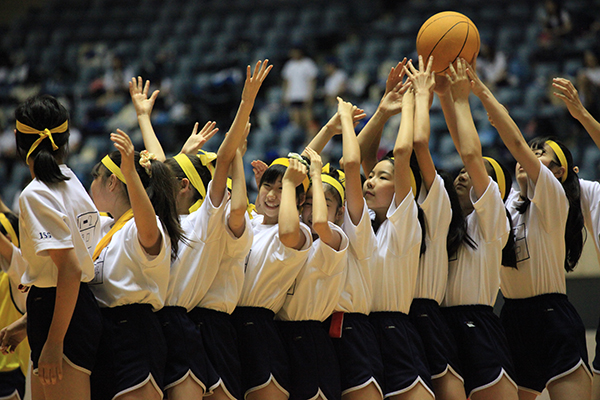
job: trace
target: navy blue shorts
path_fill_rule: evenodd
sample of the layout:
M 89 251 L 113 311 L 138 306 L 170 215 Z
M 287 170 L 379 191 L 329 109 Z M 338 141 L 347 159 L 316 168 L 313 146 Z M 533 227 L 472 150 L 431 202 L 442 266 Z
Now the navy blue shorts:
M 289 391 L 289 362 L 282 338 L 274 320 L 274 313 L 270 309 L 253 307 L 237 307 L 231 316 L 233 325 L 236 330 L 238 342 L 238 348 L 242 369 L 242 390 L 245 397 L 249 392 L 259 389 L 270 381 L 272 375 L 275 380 L 274 384 L 288 395 Z
M 160 323 L 150 304 L 132 304 L 117 307 L 101 309 L 104 327 L 97 367 L 92 375 L 91 383 L 92 389 L 92 399 L 109 399 L 136 389 L 150 381 L 161 395 L 164 387 L 164 373 L 167 355 L 167 347 Z
M 595 353 L 595 359 L 594 357 L 592 368 L 593 368 L 593 372 L 597 374 L 600 374 L 600 319 L 599 321 L 598 327 L 597 329 L 595 339 L 596 344 Z
M 431 374 L 432 379 L 440 378 L 446 374 L 450 368 L 456 376 L 462 380 L 462 377 L 456 341 L 442 314 L 439 304 L 435 300 L 431 299 L 418 298 L 413 300 L 410 310 L 409 315 L 411 321 L 417 330 L 422 340 Z
M 358 313 L 344 313 L 341 338 L 333 338 L 332 342 L 338 358 L 340 369 L 342 395 L 364 388 L 370 383 L 374 383 L 383 397 L 383 380 L 384 374 L 381 353 L 373 325 L 369 321 L 368 315 Z M 331 317 L 324 322 L 325 329 L 330 329 Z
M 77 300 L 71 320 L 63 342 L 63 353 L 71 365 L 77 369 L 90 374 L 95 365 L 102 332 L 102 319 L 98 305 L 94 296 L 86 283 L 81 283 Z M 47 337 L 53 316 L 56 297 L 56 287 L 46 288 L 40 288 L 32 286 L 27 297 L 27 310 L 28 314 L 27 329 L 28 338 L 31 349 L 31 356 L 34 373 L 37 369 L 39 358 Z
M 410 321 L 408 315 L 400 312 L 373 312 L 368 316 L 375 329 L 376 335 L 380 346 L 385 375 L 384 380 L 384 397 L 408 392 L 417 381 L 421 381 L 425 388 L 429 390 L 433 396 L 431 378 L 425 354 L 421 340 L 417 331 Z
M 553 293 L 522 299 L 506 299 L 501 313 L 501 321 L 505 329 L 516 372 L 516 381 L 519 387 L 539 393 L 552 381 L 573 371 L 581 365 L 585 365 L 585 369 L 591 374 L 588 363 L 588 355 L 586 345 L 585 330 L 582 320 L 575 309 L 564 294 Z
M 175 386 L 183 381 L 190 373 L 193 380 L 203 388 L 205 393 L 210 389 L 210 382 L 217 380 L 216 373 L 208 359 L 200 331 L 194 322 L 188 315 L 186 309 L 182 307 L 171 306 L 163 308 L 156 313 L 162 328 L 167 347 L 167 358 L 164 375 L 164 386 L 165 390 Z
M 320 321 L 305 320 L 307 321 L 278 321 L 277 323 L 283 337 L 284 345 L 288 353 L 290 365 L 290 400 L 303 400 L 316 398 L 320 390 L 327 400 L 341 400 L 340 373 L 337 356 L 328 333 Z
M 216 374 L 213 380 L 209 382 L 209 390 L 214 390 L 222 382 L 224 391 L 233 399 L 242 399 L 241 368 L 240 360 L 237 348 L 237 336 L 234 328 L 231 322 L 231 316 L 227 313 L 205 308 L 197 307 L 188 312 L 189 317 L 194 321 L 201 334 L 207 356 L 214 369 Z
M 498 380 L 504 372 L 514 383 L 515 379 L 514 368 L 503 328 L 498 317 L 491 306 L 483 305 L 464 305 L 441 308 L 449 327 L 456 341 L 462 369 L 466 393 L 469 398 L 474 391 L 483 389 Z
M 25 377 L 22 372 L 20 368 L 14 369 L 16 370 L 5 372 L 0 372 L 0 398 L 8 398 L 14 396 L 15 393 L 17 393 L 22 400 L 24 398 L 25 388 Z

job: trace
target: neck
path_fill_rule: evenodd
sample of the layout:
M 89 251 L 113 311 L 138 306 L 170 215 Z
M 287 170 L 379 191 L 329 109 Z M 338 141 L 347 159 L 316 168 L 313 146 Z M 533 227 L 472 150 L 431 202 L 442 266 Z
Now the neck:
M 274 225 L 278 223 L 278 216 L 272 217 L 270 217 L 266 215 L 264 215 L 263 222 L 263 224 L 268 225 Z
M 116 221 L 127 211 L 132 207 L 128 204 L 122 203 L 124 204 L 115 204 L 112 209 L 108 212 L 114 217 L 112 218 Z

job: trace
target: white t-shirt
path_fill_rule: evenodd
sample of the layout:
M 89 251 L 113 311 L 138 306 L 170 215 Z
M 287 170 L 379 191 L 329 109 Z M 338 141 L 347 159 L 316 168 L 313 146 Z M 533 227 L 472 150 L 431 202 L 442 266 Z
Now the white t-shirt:
M 20 214 L 19 218 L 21 251 L 28 264 L 21 281 L 25 286 L 56 287 L 58 270 L 49 255 L 47 250 L 68 249 L 73 248 L 82 271 L 81 282 L 90 282 L 94 277 L 94 267 L 91 256 L 100 238 L 100 229 L 99 214 L 89 195 L 75 175 L 66 165 L 60 165 L 61 172 L 71 179 L 49 186 L 35 178 L 23 191 L 19 199 Z
M 311 88 L 311 82 L 318 76 L 318 67 L 312 59 L 306 57 L 300 60 L 296 60 L 292 59 L 286 62 L 282 70 L 282 77 L 287 83 L 287 89 L 284 95 L 284 99 L 291 102 L 305 102 L 311 99 L 312 94 L 310 90 Z
M 302 268 L 294 284 L 287 294 L 284 304 L 277 314 L 277 319 L 288 321 L 303 321 L 310 320 L 323 321 L 331 315 L 335 308 L 346 277 L 348 239 L 342 229 L 329 221 L 330 228 L 340 234 L 342 238 L 339 250 L 335 250 L 318 239 L 314 241 L 309 251 L 308 259 Z
M 6 260 L 4 257 L 0 256 L 0 269 L 8 275 L 11 288 L 11 293 L 15 305 L 21 313 L 25 313 L 26 309 L 26 305 L 27 293 L 21 292 L 18 288 L 21 281 L 21 277 L 27 267 L 27 262 L 23 257 L 20 249 L 12 244 L 13 250 L 11 260 Z
M 178 257 L 171 262 L 169 282 L 165 306 L 177 306 L 184 307 L 189 311 L 195 307 L 206 293 L 217 273 L 225 248 L 225 243 L 223 235 L 227 226 L 228 213 L 226 213 L 227 195 L 225 192 L 221 203 L 217 208 L 213 205 L 208 194 L 198 210 L 190 214 L 180 216 L 181 227 L 188 241 L 187 243 L 179 242 Z M 207 193 L 208 193 L 213 182 L 210 182 Z
M 114 234 L 110 243 L 104 248 L 95 262 L 95 278 L 89 285 L 101 307 L 114 307 L 131 304 L 151 304 L 155 310 L 162 308 L 165 300 L 169 281 L 169 274 L 171 251 L 170 238 L 165 233 L 160 220 L 156 217 L 162 238 L 161 249 L 158 255 L 154 256 L 148 254 L 140 244 L 137 227 L 134 218 L 130 219 L 121 229 Z M 114 221 L 110 218 L 102 217 L 102 227 L 104 233 L 108 232 Z
M 245 261 L 253 242 L 253 233 L 249 216 L 246 212 L 245 217 L 245 228 L 243 234 L 237 239 L 227 227 L 227 234 L 223 235 L 223 239 L 226 243 L 225 252 L 221 260 L 218 271 L 210 287 L 198 305 L 200 307 L 207 308 L 231 314 L 234 310 L 239 300 L 243 286 Z
M 455 260 L 449 260 L 448 281 L 446 296 L 442 304 L 444 306 L 471 305 L 494 305 L 497 297 L 500 284 L 500 269 L 510 269 L 501 266 L 502 256 L 502 250 L 506 244 L 509 236 L 510 227 L 505 208 L 497 183 L 489 177 L 489 184 L 482 196 L 478 200 L 471 188 L 470 196 L 475 210 L 466 217 L 467 227 L 467 233 L 478 246 L 474 249 L 464 243 L 458 249 Z
M 569 208 L 568 200 L 562 185 L 552 172 L 540 162 L 541 167 L 536 185 L 529 179 L 527 196 L 532 201 L 526 212 L 522 215 L 515 208 L 521 203 L 517 197 L 513 197 L 508 209 L 512 217 L 515 236 L 517 255 L 517 269 L 511 268 L 502 268 L 501 273 L 503 295 L 508 298 L 526 298 L 548 293 L 561 293 L 566 294 L 566 287 L 564 263 L 566 251 L 564 237 Z
M 448 272 L 447 238 L 452 215 L 452 211 L 449 196 L 444 186 L 444 182 L 441 176 L 437 175 L 424 201 L 420 203 L 425 215 L 426 231 L 426 251 L 420 257 L 415 294 L 415 298 L 433 299 L 440 305 L 446 292 Z
M 348 76 L 343 70 L 338 69 L 330 75 L 325 79 L 324 85 L 324 89 L 325 95 L 330 97 L 337 96 L 341 94 L 345 86 Z
M 238 306 L 260 307 L 269 309 L 277 313 L 284 303 L 287 291 L 291 288 L 298 274 L 308 257 L 308 252 L 312 244 L 312 238 L 309 227 L 300 222 L 300 232 L 305 235 L 305 243 L 301 250 L 286 247 L 279 239 L 279 225 L 266 225 L 262 223 L 264 217 L 260 215 L 251 220 L 254 237 L 251 249 L 246 261 L 244 282 Z
M 342 227 L 348 238 L 349 242 L 349 247 L 347 253 L 347 259 L 348 265 L 346 278 L 344 286 L 338 301 L 335 311 L 369 314 L 371 310 L 372 298 L 372 271 L 374 267 L 376 259 L 376 238 L 372 228 L 366 201 L 363 198 L 363 209 L 361 218 L 358 225 L 354 225 L 346 207 Z
M 418 220 L 417 206 L 412 193 L 411 191 L 396 208 L 395 205 L 395 195 L 387 212 L 387 218 L 381 225 L 376 235 L 377 242 L 376 253 L 376 262 L 373 274 L 373 304 L 372 311 L 393 311 L 408 314 L 413 298 L 419 264 L 419 255 L 422 236 L 421 226 Z
M 598 260 L 600 260 L 600 183 L 595 181 L 591 181 L 580 179 L 581 197 L 581 206 L 586 228 L 588 232 L 588 238 L 593 238 Z

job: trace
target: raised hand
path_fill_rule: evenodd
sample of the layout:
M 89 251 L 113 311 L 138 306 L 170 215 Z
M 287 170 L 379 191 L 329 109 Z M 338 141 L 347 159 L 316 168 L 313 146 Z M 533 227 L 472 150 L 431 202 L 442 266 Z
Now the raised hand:
M 450 82 L 448 78 L 444 75 L 435 75 L 435 84 L 434 91 L 438 96 L 442 96 L 446 95 L 450 93 Z
M 110 138 L 114 145 L 121 154 L 121 164 L 120 168 L 125 176 L 129 173 L 135 172 L 134 157 L 135 153 L 133 144 L 130 138 L 123 130 L 117 129 L 117 133 L 111 133 Z
M 430 57 L 425 68 L 423 58 L 420 54 L 419 57 L 419 69 L 417 70 L 412 63 L 412 61 L 409 61 L 407 66 L 404 67 L 406 75 L 407 75 L 411 82 L 416 94 L 425 93 L 429 95 L 433 92 L 435 85 L 435 77 L 432 68 L 433 57 Z
M 394 67 L 392 67 L 386 81 L 386 88 L 383 96 L 391 91 L 400 83 L 401 83 L 405 73 L 405 69 L 404 68 L 407 62 L 406 57 Z
M 456 63 L 456 70 L 452 64 L 449 65 L 449 71 L 446 75 L 451 83 L 451 87 L 452 95 L 455 101 L 460 102 L 468 101 L 468 97 L 470 93 L 471 89 L 471 81 L 467 75 L 465 63 L 463 59 L 458 59 Z
M 289 159 L 290 164 L 287 168 L 282 181 L 292 182 L 295 188 L 296 187 L 301 184 L 306 177 L 307 173 L 307 167 L 303 163 L 298 160 L 294 158 Z
M 316 151 L 309 147 L 306 147 L 303 153 L 310 159 L 310 175 L 313 180 L 316 175 L 320 176 L 322 172 L 322 160 L 320 155 Z
M 403 105 L 403 96 L 408 90 L 412 86 L 412 82 L 408 79 L 404 84 L 400 82 L 394 87 L 391 91 L 384 95 L 378 107 L 380 111 L 384 113 L 388 118 L 401 112 Z
M 184 144 L 181 149 L 180 153 L 184 154 L 193 155 L 197 154 L 198 152 L 209 139 L 214 136 L 215 133 L 220 130 L 214 126 L 216 126 L 216 122 L 212 121 L 208 121 L 199 133 L 198 130 L 199 125 L 196 121 L 193 130 L 190 136 Z
M 144 86 L 142 76 L 138 76 L 138 78 L 132 78 L 129 84 L 129 89 L 134 107 L 138 116 L 150 116 L 157 97 L 159 93 L 159 90 L 155 90 L 149 98 L 148 97 L 150 82 L 148 79 Z
M 268 65 L 269 60 L 265 58 L 264 62 L 259 60 L 256 64 L 253 75 L 249 64 L 247 67 L 246 79 L 243 90 L 242 95 L 242 100 L 247 101 L 254 102 L 257 94 L 262 84 L 272 68 L 272 65 Z
M 262 176 L 267 169 L 268 169 L 268 165 L 267 164 L 260 160 L 252 160 L 251 164 L 255 178 L 257 188 L 260 188 L 260 183 Z
M 351 117 L 356 109 L 356 106 L 353 105 L 349 102 L 344 101 L 341 97 L 337 97 L 338 103 L 338 110 L 337 114 L 341 116 L 350 115 Z
M 577 89 L 574 86 L 570 80 L 563 78 L 554 78 L 552 85 L 554 88 L 559 90 L 559 92 L 553 92 L 553 95 L 561 99 L 565 104 L 571 115 L 578 120 L 582 118 L 585 114 L 586 110 L 581 101 L 579 97 Z
M 327 128 L 328 128 L 332 135 L 337 135 L 342 133 L 341 121 L 340 119 L 339 108 L 337 113 L 336 112 L 326 124 Z M 360 121 L 366 117 L 366 114 L 364 110 L 355 106 L 354 107 L 351 114 L 354 126 L 356 127 Z
M 475 67 L 469 64 L 463 59 L 462 60 L 463 64 L 466 66 L 466 70 L 467 74 L 471 81 L 471 90 L 477 97 L 481 97 L 484 92 L 490 90 L 485 85 L 479 78 L 476 72 Z

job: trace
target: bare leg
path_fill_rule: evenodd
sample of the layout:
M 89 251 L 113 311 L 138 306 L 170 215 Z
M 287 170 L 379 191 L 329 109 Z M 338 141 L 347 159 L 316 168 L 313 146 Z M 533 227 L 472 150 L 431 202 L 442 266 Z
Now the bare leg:
M 474 400 L 494 400 L 498 399 L 509 400 L 519 400 L 519 394 L 518 390 L 507 377 L 503 375 L 501 379 L 494 385 L 490 387 L 476 392 L 472 394 L 471 399 Z
M 578 369 L 568 375 L 550 383 L 548 386 L 549 395 L 552 400 L 556 400 L 587 399 L 591 399 L 592 387 L 592 381 L 586 371 L 584 366 L 580 366 Z
M 210 399 L 213 400 L 230 400 L 230 398 L 227 394 L 223 388 L 223 385 L 221 384 L 214 390 L 212 395 L 210 395 Z
M 342 400 L 382 400 L 382 396 L 380 392 L 374 383 L 370 383 L 370 384 L 361 389 L 350 392 L 342 396 Z
M 519 400 L 534 400 L 539 396 L 534 393 L 522 390 L 518 390 L 518 392 Z
M 593 375 L 592 395 L 592 400 L 600 400 L 600 375 L 599 375 L 595 373 Z
M 91 395 L 90 392 L 90 376 L 87 374 L 73 367 L 63 360 L 62 369 L 63 367 L 63 379 L 59 381 L 54 385 L 48 385 L 42 386 L 38 377 L 34 376 L 32 380 L 32 389 L 33 399 L 60 400 L 64 399 L 81 400 L 89 400 Z M 39 398 L 40 394 L 44 397 Z M 41 387 L 42 393 L 39 392 Z
M 201 400 L 204 394 L 204 390 L 190 375 L 183 381 L 175 386 L 168 389 L 167 392 L 167 396 L 169 400 L 181 400 L 194 399 Z
M 261 389 L 250 392 L 246 397 L 247 400 L 287 400 L 288 396 L 283 392 L 271 381 L 267 386 Z
M 439 378 L 431 380 L 432 382 L 436 399 L 443 400 L 466 400 L 466 396 L 463 382 L 455 375 L 451 372 L 447 372 L 446 374 Z
M 390 397 L 391 400 L 433 400 L 434 398 L 429 390 L 426 389 L 424 385 L 419 382 L 417 385 L 407 392 Z
M 157 391 L 152 382 L 149 381 L 143 386 L 131 392 L 126 393 L 116 398 L 122 400 L 160 400 L 163 398 L 158 391 Z

